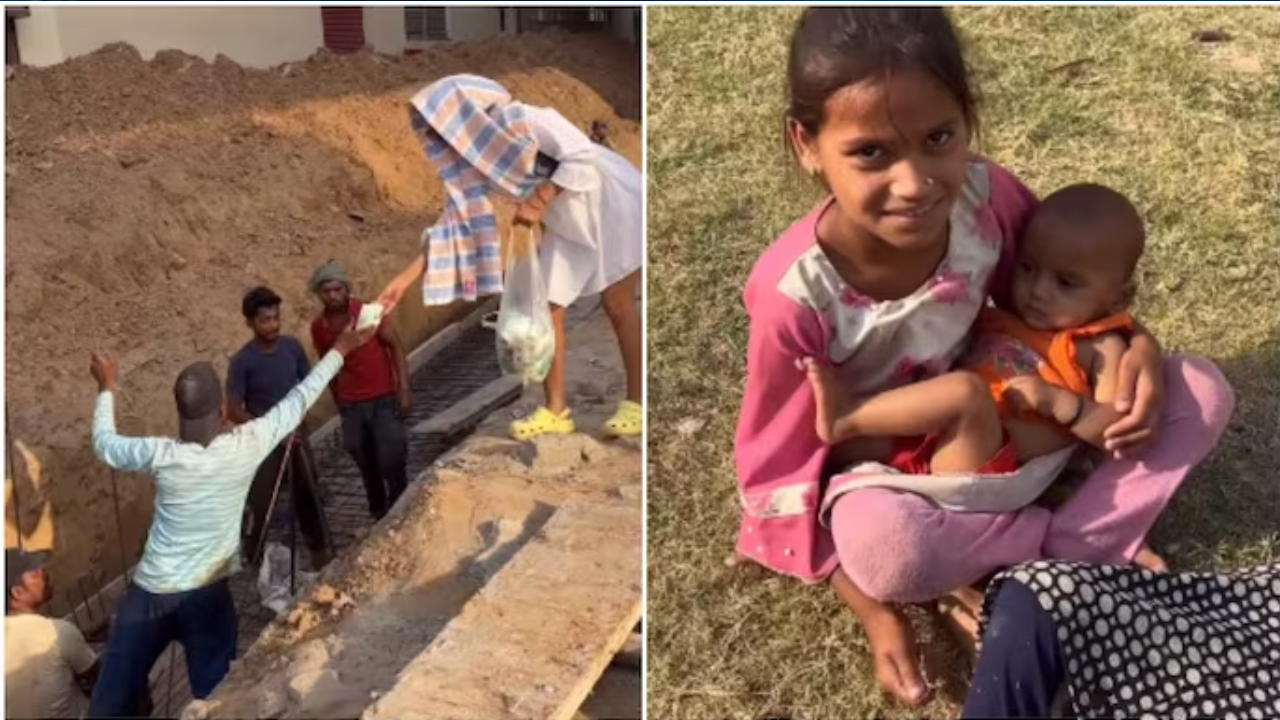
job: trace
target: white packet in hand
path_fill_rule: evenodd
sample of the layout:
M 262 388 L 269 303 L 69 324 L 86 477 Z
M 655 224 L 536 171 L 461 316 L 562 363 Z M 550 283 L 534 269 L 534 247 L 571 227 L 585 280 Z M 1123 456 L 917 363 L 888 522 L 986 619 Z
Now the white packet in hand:
M 362 306 L 357 321 L 356 331 L 362 331 L 368 328 L 377 326 L 382 320 L 384 313 L 383 307 L 377 303 L 367 303 Z

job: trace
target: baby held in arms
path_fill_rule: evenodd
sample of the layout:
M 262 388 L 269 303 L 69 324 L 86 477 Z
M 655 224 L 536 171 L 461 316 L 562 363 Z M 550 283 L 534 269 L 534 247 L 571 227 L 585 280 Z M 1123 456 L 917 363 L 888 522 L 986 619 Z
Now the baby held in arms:
M 1135 293 L 1133 274 L 1144 249 L 1145 229 L 1139 213 L 1123 195 L 1099 185 L 1081 184 L 1061 189 L 1044 200 L 1031 219 L 1022 242 L 1012 286 L 1012 314 L 990 306 L 982 310 L 970 348 L 952 372 L 867 397 L 847 398 L 839 389 L 830 368 L 807 357 L 803 362 L 816 397 L 818 434 L 828 445 L 842 445 L 841 461 L 880 461 L 906 474 L 926 475 L 951 473 L 995 475 L 1013 473 L 1027 460 L 1060 451 L 1081 441 L 1105 450 L 1104 431 L 1122 416 L 1113 408 L 1119 367 L 1135 322 L 1127 312 Z M 1164 561 L 1145 545 L 1134 563 L 1158 571 L 1166 570 Z

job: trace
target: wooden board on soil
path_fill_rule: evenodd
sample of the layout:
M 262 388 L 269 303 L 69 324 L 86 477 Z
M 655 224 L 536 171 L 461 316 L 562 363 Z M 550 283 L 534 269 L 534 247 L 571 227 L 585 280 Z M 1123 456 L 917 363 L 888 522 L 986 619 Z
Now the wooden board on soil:
M 468 427 L 476 424 L 495 409 L 510 402 L 522 394 L 524 387 L 521 378 L 509 375 L 503 375 L 472 393 L 462 400 L 413 427 L 412 433 L 437 433 L 447 435 L 455 434 Z
M 401 672 L 398 684 L 363 715 L 366 720 L 412 717 L 572 719 L 638 622 L 642 612 L 641 573 L 642 512 L 633 502 L 578 502 L 561 507 L 538 534 L 478 593 L 430 646 Z

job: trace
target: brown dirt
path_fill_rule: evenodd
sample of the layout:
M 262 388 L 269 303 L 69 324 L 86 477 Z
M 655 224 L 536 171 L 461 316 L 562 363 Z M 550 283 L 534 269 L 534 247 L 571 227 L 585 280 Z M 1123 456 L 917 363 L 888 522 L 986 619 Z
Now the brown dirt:
M 474 436 L 439 461 L 362 543 L 327 566 L 313 590 L 300 592 L 304 599 L 266 630 L 201 709 L 207 717 L 356 717 L 397 682 L 400 673 L 490 579 L 546 522 L 560 505 L 581 498 L 622 498 L 640 512 L 642 470 L 639 443 L 633 439 L 602 441 L 593 436 L 603 411 L 589 410 L 578 435 L 540 438 L 527 445 L 506 438 L 507 411 L 494 412 L 480 424 Z M 576 409 L 598 406 L 600 393 L 619 398 L 623 384 L 620 360 L 607 317 L 586 300 L 570 310 L 567 365 L 570 404 Z M 638 717 L 641 701 L 639 672 L 614 669 L 607 673 L 582 709 L 585 717 Z M 533 403 L 539 391 L 531 387 L 516 408 Z
M 86 367 L 91 348 L 113 349 L 121 359 L 122 395 L 117 412 L 122 433 L 172 435 L 171 379 L 186 363 L 209 358 L 223 371 L 230 355 L 247 339 L 238 303 L 245 288 L 267 283 L 284 297 L 285 328 L 309 345 L 307 322 L 314 308 L 303 287 L 314 265 L 333 257 L 345 261 L 359 294 L 372 295 L 411 258 L 441 199 L 439 183 L 405 124 L 404 100 L 422 85 L 448 73 L 472 72 L 500 79 L 520 100 L 554 107 L 585 129 L 593 119 L 608 122 L 614 147 L 638 165 L 641 156 L 639 62 L 636 48 L 611 38 L 547 33 L 457 45 L 401 59 L 365 53 L 338 58 L 323 52 L 309 60 L 264 71 L 247 70 L 221 58 L 213 63 L 170 50 L 145 63 L 133 48 L 117 45 L 45 70 L 20 70 L 6 86 L 6 240 L 7 405 L 10 437 L 27 443 L 39 466 L 18 474 L 24 531 L 34 526 L 41 499 L 54 505 L 57 550 L 53 581 L 65 590 L 86 573 L 92 590 L 121 571 L 109 472 L 93 458 L 88 442 L 94 388 Z M 153 489 L 143 478 L 121 476 L 119 480 L 124 544 L 131 564 L 140 552 L 150 520 Z M 468 308 L 461 305 L 429 312 L 406 302 L 394 320 L 408 345 L 419 343 Z M 326 399 L 313 418 L 316 424 L 332 413 Z
M 628 497 L 639 514 L 640 462 L 637 450 L 621 445 L 606 445 L 584 435 L 542 438 L 533 447 L 506 440 L 479 436 L 462 447 L 460 454 L 437 470 L 431 486 L 415 485 L 412 491 L 429 495 L 426 503 L 411 497 L 403 516 L 369 536 L 357 554 L 346 557 L 324 575 L 324 583 L 281 622 L 271 625 L 209 700 L 213 717 L 354 717 L 397 682 L 397 677 L 514 553 L 537 532 L 558 506 L 573 497 Z M 354 605 L 340 607 L 348 595 Z

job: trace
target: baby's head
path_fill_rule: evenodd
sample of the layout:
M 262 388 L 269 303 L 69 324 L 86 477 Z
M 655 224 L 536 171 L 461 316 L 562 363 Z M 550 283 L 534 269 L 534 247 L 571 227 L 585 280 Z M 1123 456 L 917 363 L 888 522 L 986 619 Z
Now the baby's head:
M 1145 229 L 1141 216 L 1131 202 L 1118 192 L 1099 185 L 1086 183 L 1066 187 L 1045 198 L 1029 222 L 1020 249 L 1012 292 L 1014 311 L 1031 327 L 1043 330 L 1063 330 L 1079 327 L 1128 309 L 1136 290 L 1133 274 L 1144 249 Z

